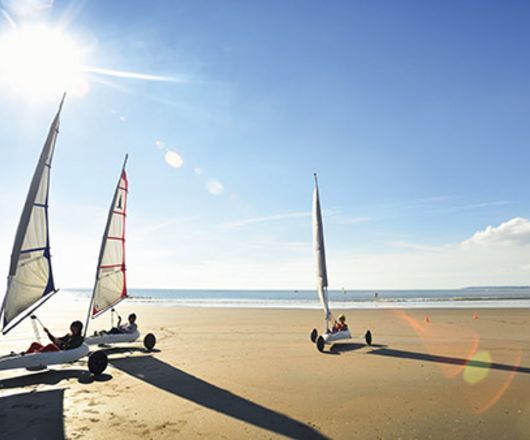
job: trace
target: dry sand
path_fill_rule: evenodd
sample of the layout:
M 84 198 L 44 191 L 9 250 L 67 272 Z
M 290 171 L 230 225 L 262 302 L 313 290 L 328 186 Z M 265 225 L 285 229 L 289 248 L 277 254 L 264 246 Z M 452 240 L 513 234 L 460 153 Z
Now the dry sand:
M 215 438 L 271 438 L 283 436 L 306 439 L 315 438 L 419 439 L 474 438 L 501 439 L 530 438 L 530 309 L 478 310 L 474 320 L 472 310 L 390 310 L 346 311 L 354 339 L 337 344 L 321 355 L 309 339 L 310 329 L 322 327 L 322 312 L 309 310 L 201 309 L 169 308 L 133 305 L 143 332 L 151 331 L 158 337 L 157 351 L 146 354 L 138 343 L 108 351 L 110 364 L 103 376 L 94 380 L 86 372 L 86 361 L 40 373 L 30 373 L 24 370 L 0 372 L 0 438 L 77 439 L 161 439 L 210 437 Z M 0 352 L 22 349 L 32 337 L 31 325 L 25 322 L 10 334 L 0 339 Z M 46 324 L 59 335 L 71 318 L 82 317 L 81 305 L 62 307 L 61 317 L 49 318 Z M 365 346 L 361 337 L 369 327 L 374 335 L 374 347 Z M 133 304 L 125 303 L 119 307 L 123 316 L 132 310 Z M 97 327 L 109 325 L 109 316 L 96 320 Z

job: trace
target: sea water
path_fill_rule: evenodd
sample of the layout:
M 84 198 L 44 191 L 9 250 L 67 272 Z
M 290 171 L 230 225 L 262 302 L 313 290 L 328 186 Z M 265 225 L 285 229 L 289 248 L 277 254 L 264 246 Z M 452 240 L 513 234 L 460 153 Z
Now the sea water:
M 447 290 L 329 290 L 330 307 L 338 309 L 373 308 L 460 308 L 530 308 L 530 287 L 472 287 L 463 289 Z M 129 289 L 130 301 L 141 303 L 172 307 L 228 307 L 251 308 L 284 308 L 315 309 L 321 306 L 315 290 L 212 290 L 190 289 Z M 91 293 L 90 289 L 63 289 L 62 298 L 77 301 L 87 301 Z

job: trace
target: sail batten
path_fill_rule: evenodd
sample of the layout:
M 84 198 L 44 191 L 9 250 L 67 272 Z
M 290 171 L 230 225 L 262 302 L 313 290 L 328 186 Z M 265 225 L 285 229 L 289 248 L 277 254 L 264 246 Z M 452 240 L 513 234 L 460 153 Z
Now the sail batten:
M 316 277 L 317 291 L 325 313 L 325 319 L 329 320 L 331 316 L 329 306 L 327 289 L 328 285 L 326 261 L 323 225 L 318 186 L 317 178 L 315 173 L 315 184 L 313 198 L 313 211 L 312 215 L 313 225 L 313 249 L 316 266 Z
M 127 206 L 128 182 L 125 168 L 127 160 L 126 156 L 116 188 L 109 211 L 101 245 L 96 272 L 96 276 L 89 313 L 93 319 L 113 307 L 127 297 L 126 269 L 125 258 L 125 226 Z
M 32 312 L 37 308 L 47 299 L 56 292 L 52 270 L 50 249 L 48 208 L 51 165 L 58 133 L 60 115 L 64 99 L 64 95 L 57 113 L 51 125 L 32 178 L 16 233 L 11 256 L 8 278 L 7 289 L 0 314 L 2 318 L 2 333 L 6 333 L 20 323 L 27 315 L 17 319 L 30 308 Z

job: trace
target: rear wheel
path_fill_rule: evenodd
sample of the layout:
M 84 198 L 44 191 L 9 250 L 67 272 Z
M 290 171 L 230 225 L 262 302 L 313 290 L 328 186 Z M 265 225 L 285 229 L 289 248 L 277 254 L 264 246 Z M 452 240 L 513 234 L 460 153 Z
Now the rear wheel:
M 310 334 L 310 338 L 313 343 L 315 343 L 318 336 L 318 332 L 317 329 L 313 329 L 311 333 Z
M 370 330 L 367 330 L 365 334 L 365 338 L 366 344 L 370 346 L 372 343 L 372 334 Z
M 317 349 L 321 352 L 325 351 L 324 350 L 325 342 L 323 337 L 321 336 L 320 335 L 317 339 L 316 343 Z
M 108 359 L 106 354 L 101 351 L 96 351 L 89 356 L 88 365 L 89 371 L 96 376 L 101 374 L 106 368 L 108 364 Z
M 156 344 L 156 338 L 154 334 L 150 333 L 144 337 L 143 343 L 145 347 L 148 351 L 151 351 L 154 347 Z

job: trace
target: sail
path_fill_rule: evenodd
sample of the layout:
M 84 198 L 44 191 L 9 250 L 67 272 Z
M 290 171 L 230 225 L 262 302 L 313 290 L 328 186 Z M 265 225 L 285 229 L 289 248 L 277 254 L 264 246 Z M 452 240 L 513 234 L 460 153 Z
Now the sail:
M 11 256 L 7 287 L 0 315 L 2 315 L 2 333 L 6 333 L 14 327 L 56 292 L 53 276 L 51 262 L 48 217 L 48 202 L 51 166 L 59 125 L 60 114 L 64 100 L 63 96 L 59 109 L 52 123 L 33 176 L 18 226 Z M 17 319 L 24 311 L 26 314 Z
M 322 217 L 320 203 L 317 178 L 315 173 L 315 185 L 313 197 L 313 249 L 316 263 L 317 283 L 317 290 L 325 312 L 326 320 L 330 319 L 330 314 L 327 290 L 328 284 L 326 263 L 324 238 Z
M 91 314 L 93 318 L 112 307 L 127 297 L 125 254 L 125 231 L 128 187 L 128 182 L 125 167 L 127 160 L 126 156 L 109 212 L 101 246 L 92 299 L 92 307 Z

